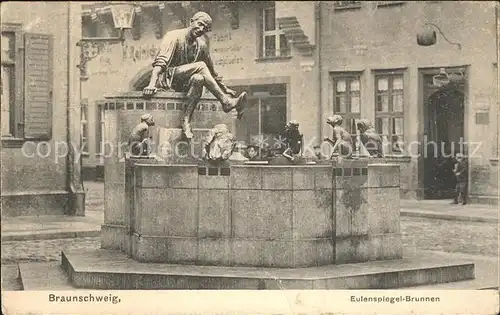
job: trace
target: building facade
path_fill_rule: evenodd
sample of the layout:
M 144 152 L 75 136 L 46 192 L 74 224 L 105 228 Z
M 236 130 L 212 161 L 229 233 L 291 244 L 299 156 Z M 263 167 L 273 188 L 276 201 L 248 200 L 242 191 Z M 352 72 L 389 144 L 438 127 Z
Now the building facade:
M 41 2 L 25 4 L 21 2 L 2 3 L 1 15 L 2 47 L 1 143 L 1 188 L 2 216 L 59 214 L 84 215 L 84 193 L 80 178 L 80 164 L 78 156 L 80 142 L 79 79 L 76 66 L 79 54 L 76 46 L 81 34 L 80 15 L 80 6 L 68 3 L 55 3 Z
M 345 117 L 348 123 L 361 117 L 369 119 L 388 142 L 388 155 L 401 163 L 401 184 L 403 197 L 429 199 L 450 197 L 453 183 L 443 170 L 446 166 L 446 156 L 461 150 L 469 155 L 469 192 L 475 201 L 498 202 L 498 113 L 499 109 L 498 82 L 498 10 L 494 2 L 396 1 L 333 1 L 321 3 L 320 17 L 321 33 L 319 45 L 321 64 L 322 107 L 324 112 L 337 112 Z M 417 35 L 427 28 L 426 33 L 436 32 L 437 44 L 430 46 L 418 46 Z M 440 72 L 452 83 L 445 85 L 438 81 Z
M 96 45 L 87 49 L 88 60 L 82 72 L 82 133 L 84 137 L 84 168 L 94 170 L 102 164 L 104 110 L 107 105 L 103 100 L 106 94 L 141 90 L 147 83 L 153 60 L 165 32 L 186 26 L 192 14 L 200 10 L 210 13 L 214 21 L 210 46 L 216 69 L 227 84 L 237 91 L 248 90 L 250 106 L 243 119 L 233 125 L 237 139 L 249 143 L 259 141 L 258 136 L 262 134 L 271 146 L 287 120 L 298 120 L 307 143 L 319 144 L 325 136 L 331 137 L 331 128 L 324 122 L 327 116 L 338 114 L 344 117 L 344 126 L 355 135 L 355 121 L 366 117 L 385 138 L 387 159 L 401 164 L 401 191 L 403 197 L 421 199 L 448 198 L 453 188 L 446 172 L 440 173 L 446 166 L 446 156 L 461 149 L 470 155 L 469 191 L 476 202 L 496 202 L 498 194 L 498 11 L 493 2 L 395 1 L 237 2 L 160 2 L 136 2 L 134 23 L 122 43 Z M 84 5 L 82 19 L 84 37 L 116 37 L 109 3 L 89 3 Z M 427 35 L 436 32 L 437 43 L 430 46 L 419 46 L 416 39 L 423 29 Z M 444 76 L 451 84 L 438 80 Z

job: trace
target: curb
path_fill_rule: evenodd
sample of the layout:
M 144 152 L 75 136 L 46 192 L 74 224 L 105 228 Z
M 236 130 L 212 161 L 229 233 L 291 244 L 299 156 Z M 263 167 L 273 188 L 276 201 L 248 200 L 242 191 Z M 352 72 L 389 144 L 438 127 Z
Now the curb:
M 402 208 L 400 212 L 401 216 L 414 217 L 418 217 L 436 219 L 451 220 L 460 221 L 475 222 L 498 223 L 498 218 L 492 218 L 473 216 L 454 215 L 437 213 L 433 212 L 417 212 L 409 210 L 402 210 Z
M 40 240 L 63 239 L 74 238 L 95 237 L 99 237 L 101 233 L 100 229 L 98 230 L 79 231 L 73 232 L 75 231 L 63 232 L 35 232 L 28 234 L 9 234 L 1 236 L 1 242 L 8 241 L 19 241 Z

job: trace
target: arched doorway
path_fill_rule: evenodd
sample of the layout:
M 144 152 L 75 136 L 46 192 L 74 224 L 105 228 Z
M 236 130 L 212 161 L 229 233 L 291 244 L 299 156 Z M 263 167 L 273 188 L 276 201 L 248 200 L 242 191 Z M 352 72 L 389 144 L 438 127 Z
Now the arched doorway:
M 466 149 L 464 143 L 464 103 L 465 99 L 463 89 L 460 85 L 450 84 L 439 88 L 429 88 L 427 100 L 425 103 L 426 107 L 425 132 L 426 137 L 425 142 L 426 147 L 424 159 L 424 198 L 429 199 L 437 199 L 452 198 L 454 191 L 456 182 L 453 170 L 454 165 L 452 158 L 457 152 L 462 152 Z
M 152 70 L 149 66 L 147 69 L 144 69 L 137 73 L 137 74 L 131 81 L 129 85 L 131 91 L 142 91 L 149 83 L 149 81 L 151 77 Z

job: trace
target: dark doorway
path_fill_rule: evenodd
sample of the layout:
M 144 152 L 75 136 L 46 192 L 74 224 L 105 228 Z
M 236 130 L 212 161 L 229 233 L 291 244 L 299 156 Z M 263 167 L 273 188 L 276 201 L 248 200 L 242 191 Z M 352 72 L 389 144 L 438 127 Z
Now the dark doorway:
M 425 126 L 424 133 L 424 199 L 447 199 L 453 197 L 456 181 L 453 170 L 454 166 L 454 157 L 456 153 L 465 151 L 464 128 L 464 103 L 465 99 L 464 94 L 465 88 L 463 83 L 451 83 L 440 87 L 433 84 L 433 75 L 424 75 L 424 122 Z

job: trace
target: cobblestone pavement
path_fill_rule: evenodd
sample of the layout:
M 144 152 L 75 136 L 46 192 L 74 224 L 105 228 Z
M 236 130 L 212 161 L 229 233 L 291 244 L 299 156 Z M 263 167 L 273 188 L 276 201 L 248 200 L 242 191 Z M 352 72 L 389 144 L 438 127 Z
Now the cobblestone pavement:
M 96 249 L 100 247 L 100 237 L 92 237 L 90 238 L 68 239 L 38 240 L 22 241 L 12 241 L 2 242 L 1 251 L 1 265 L 8 264 L 26 262 L 37 262 L 60 261 L 61 257 L 61 251 L 64 250 L 72 251 Z
M 499 251 L 498 224 L 494 223 L 473 222 L 407 217 L 401 217 L 401 229 L 403 236 L 403 242 L 405 247 L 415 247 L 419 249 L 461 253 L 487 256 L 498 257 Z
M 405 247 L 415 247 L 419 249 L 461 253 L 497 257 L 498 253 L 498 226 L 493 223 L 482 223 L 405 217 L 401 217 L 401 228 Z M 13 241 L 3 242 L 1 248 L 1 264 L 8 264 L 20 262 L 33 262 L 60 261 L 60 254 L 62 250 L 79 250 L 96 249 L 100 247 L 100 238 L 66 239 L 22 241 Z

